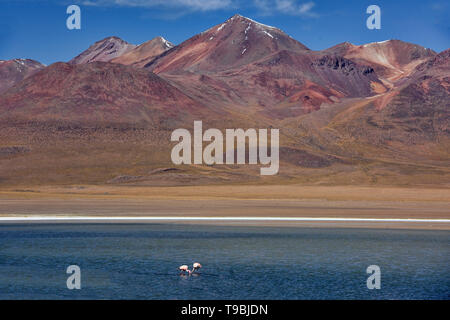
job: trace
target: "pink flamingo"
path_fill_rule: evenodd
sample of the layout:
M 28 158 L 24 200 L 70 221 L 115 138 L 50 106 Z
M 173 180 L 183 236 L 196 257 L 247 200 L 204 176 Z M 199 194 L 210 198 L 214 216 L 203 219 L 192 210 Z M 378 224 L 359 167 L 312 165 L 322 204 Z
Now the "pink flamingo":
M 191 270 L 188 269 L 190 268 L 186 265 L 179 266 L 180 274 L 185 274 L 186 272 L 190 275 L 196 271 L 203 267 L 202 266 L 200 263 L 196 262 L 197 263 L 193 263 L 193 269 Z
M 180 274 L 184 274 L 186 272 L 189 274 L 191 274 L 191 269 L 190 271 L 187 265 L 183 265 L 179 267 L 180 273 Z
M 193 264 L 193 267 L 192 272 L 197 271 L 201 268 L 202 268 L 202 265 L 199 263 L 197 262 Z

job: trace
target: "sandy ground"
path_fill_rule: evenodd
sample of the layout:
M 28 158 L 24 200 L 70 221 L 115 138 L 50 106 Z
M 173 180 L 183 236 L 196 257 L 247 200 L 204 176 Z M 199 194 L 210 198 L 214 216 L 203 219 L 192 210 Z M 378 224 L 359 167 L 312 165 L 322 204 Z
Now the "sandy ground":
M 450 219 L 450 189 L 409 188 L 337 187 L 287 185 L 279 186 L 240 186 L 175 187 L 113 187 L 91 186 L 48 187 L 21 189 L 0 189 L 0 217 L 80 216 L 97 217 L 276 217 L 345 218 L 408 219 Z M 450 223 L 420 222 L 351 222 L 262 221 L 177 221 L 183 223 L 233 225 L 335 227 L 413 228 L 450 230 Z

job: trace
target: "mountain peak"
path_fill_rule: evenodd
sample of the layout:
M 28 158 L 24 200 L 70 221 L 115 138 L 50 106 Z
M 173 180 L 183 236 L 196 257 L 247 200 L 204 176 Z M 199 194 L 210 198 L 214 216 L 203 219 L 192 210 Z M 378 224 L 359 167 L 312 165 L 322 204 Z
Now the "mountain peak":
M 226 20 L 224 24 L 231 22 L 239 22 L 253 24 L 258 27 L 260 28 L 276 30 L 280 30 L 281 31 L 280 29 L 272 26 L 266 25 L 264 24 L 247 17 L 243 16 L 239 14 L 235 14 L 235 15 Z
M 116 41 L 124 43 L 128 43 L 126 41 L 117 36 L 109 36 L 105 38 L 96 42 L 97 43 L 111 41 Z
M 391 41 L 395 41 L 391 39 L 389 39 L 387 40 L 376 42 L 368 43 L 361 46 L 365 47 L 377 45 L 388 45 Z
M 411 43 L 396 39 L 389 39 L 387 40 L 381 41 L 368 43 L 366 44 L 360 45 L 360 47 L 365 48 L 373 48 L 380 47 L 378 48 L 386 47 L 390 47 L 397 48 L 401 51 L 402 50 L 406 50 L 412 48 L 420 49 L 421 50 L 425 52 L 429 55 L 434 55 L 437 53 L 432 50 L 413 43 Z
M 163 37 L 162 36 L 158 36 L 154 38 L 143 43 L 139 45 L 135 48 L 136 50 L 143 47 L 152 45 L 153 46 L 160 46 L 164 48 L 166 50 L 171 48 L 174 47 L 174 44 L 167 40 Z
M 80 54 L 69 62 L 71 64 L 80 64 L 89 63 L 97 61 L 107 62 L 128 52 L 135 48 L 136 46 L 129 43 L 116 36 L 111 36 L 96 42 L 87 49 Z
M 281 50 L 296 51 L 294 52 L 309 50 L 308 48 L 285 33 L 277 28 L 262 24 L 249 18 L 236 14 L 224 22 L 212 27 L 205 31 L 185 41 L 166 54 L 145 65 L 157 73 L 165 71 L 169 72 L 202 70 L 205 71 L 213 71 L 224 70 L 252 63 L 258 60 Z
M 171 43 L 171 42 L 167 40 L 163 37 L 161 36 L 159 36 L 155 38 L 150 41 L 156 40 L 156 39 L 160 41 L 169 49 L 175 46 Z

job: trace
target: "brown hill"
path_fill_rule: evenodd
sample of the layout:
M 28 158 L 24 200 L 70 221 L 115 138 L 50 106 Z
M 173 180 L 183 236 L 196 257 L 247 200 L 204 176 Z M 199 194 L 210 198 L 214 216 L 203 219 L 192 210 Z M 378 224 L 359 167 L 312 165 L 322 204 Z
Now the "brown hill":
M 78 122 L 95 124 L 108 123 L 136 123 L 145 122 L 157 125 L 164 121 L 172 122 L 201 115 L 206 108 L 190 98 L 156 75 L 145 70 L 117 64 L 96 62 L 87 64 L 77 65 L 62 63 L 56 63 L 35 74 L 0 96 L 0 116 L 2 120 L 8 119 L 41 121 L 45 122 L 52 121 Z
M 374 68 L 378 75 L 390 82 L 394 82 L 409 75 L 417 65 L 436 55 L 434 51 L 415 44 L 408 43 L 398 40 L 387 40 L 387 41 L 371 43 L 357 46 L 347 42 L 337 45 L 324 51 L 328 53 L 339 55 L 365 65 L 369 65 Z
M 395 94 L 389 102 L 384 105 L 377 105 L 381 110 L 378 118 L 382 118 L 385 121 L 390 119 L 395 122 L 397 126 L 401 126 L 403 135 L 396 138 L 399 139 L 403 136 L 403 142 L 409 142 L 413 144 L 419 144 L 427 141 L 442 142 L 446 139 L 450 138 L 450 50 L 447 49 L 434 57 L 418 66 L 410 76 L 399 87 Z
M 298 119 L 295 123 L 300 129 L 299 134 L 303 143 L 316 150 L 324 150 L 348 159 L 355 159 L 367 161 L 382 161 L 384 167 L 396 167 L 397 170 L 411 174 L 421 173 L 425 177 L 426 173 L 447 168 L 450 161 L 450 132 L 449 128 L 450 110 L 450 55 L 448 49 L 416 67 L 410 75 L 397 83 L 395 87 L 388 92 L 370 98 L 353 100 L 338 104 L 331 108 L 324 109 Z
M 40 70 L 46 66 L 36 61 L 29 59 L 15 59 L 13 60 L 7 60 L 9 61 L 0 60 L 0 93 L 5 91 L 17 83 Z

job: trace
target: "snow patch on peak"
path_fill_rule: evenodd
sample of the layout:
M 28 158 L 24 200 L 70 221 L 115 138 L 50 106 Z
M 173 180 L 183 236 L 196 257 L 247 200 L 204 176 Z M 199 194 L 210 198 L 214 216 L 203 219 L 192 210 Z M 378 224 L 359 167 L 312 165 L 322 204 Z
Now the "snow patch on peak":
M 223 23 L 222 25 L 218 27 L 216 31 L 218 31 L 216 32 L 220 31 L 225 27 L 226 23 Z
M 164 37 L 160 36 L 161 41 L 164 43 L 167 48 L 172 48 L 174 45 L 165 39 Z
M 253 24 L 255 24 L 258 29 L 273 39 L 275 37 L 267 31 L 266 32 L 267 28 L 271 28 L 275 29 L 276 28 L 266 26 L 267 27 L 260 27 L 265 25 L 263 25 L 248 18 L 244 18 L 247 20 L 241 22 L 246 23 L 247 23 L 247 26 L 244 32 L 245 36 L 245 40 L 248 40 L 248 33 L 251 29 Z
M 27 60 L 24 59 L 14 59 L 15 62 L 23 66 L 25 65 L 25 61 Z
M 264 30 L 263 32 L 267 35 L 273 39 L 275 37 L 269 33 L 268 32 Z
M 257 26 L 261 28 L 271 29 L 274 30 L 278 30 L 278 28 L 271 26 L 263 24 L 252 19 L 241 15 L 239 14 L 235 14 L 234 16 L 229 19 L 229 21 L 232 21 L 237 18 L 237 19 L 241 19 L 255 24 Z
M 246 35 L 251 28 L 251 24 L 250 22 L 245 30 L 245 33 Z
M 249 18 L 243 17 L 245 19 L 251 21 L 251 22 L 256 24 L 257 26 L 261 28 L 265 28 L 273 30 L 278 29 L 276 28 L 275 27 L 263 24 Z

